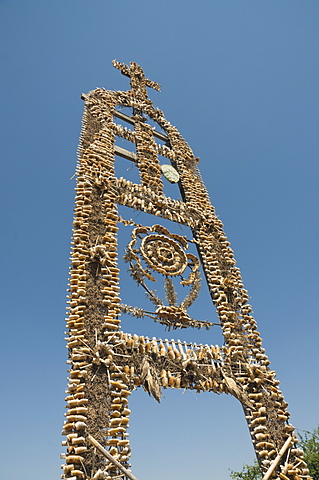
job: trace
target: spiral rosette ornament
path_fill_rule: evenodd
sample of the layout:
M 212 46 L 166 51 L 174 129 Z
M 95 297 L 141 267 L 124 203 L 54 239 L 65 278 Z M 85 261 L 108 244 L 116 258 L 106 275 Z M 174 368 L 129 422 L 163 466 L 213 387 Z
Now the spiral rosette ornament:
M 142 240 L 140 248 L 141 253 L 151 269 L 164 275 L 175 276 L 182 275 L 187 267 L 187 257 L 179 244 L 174 240 L 163 235 L 154 234 L 146 237 Z
M 130 261 L 131 265 L 131 269 L 134 273 L 133 277 L 138 281 L 139 277 L 144 277 L 156 282 L 154 277 L 150 272 L 150 269 L 168 277 L 177 276 L 182 276 L 181 284 L 184 285 L 191 285 L 194 281 L 200 265 L 199 261 L 196 256 L 190 253 L 184 253 L 188 248 L 188 244 L 186 237 L 171 233 L 164 227 L 160 225 L 154 225 L 151 227 L 138 227 L 133 230 L 132 235 L 132 240 L 128 246 L 128 251 L 125 257 L 125 261 Z M 191 269 L 188 278 L 183 278 L 182 275 L 188 267 Z M 139 249 L 135 249 L 138 239 L 141 239 Z M 142 258 L 146 263 L 145 269 L 142 264 Z M 132 264 L 133 260 L 135 263 L 134 267 Z M 143 239 L 141 235 L 146 235 Z

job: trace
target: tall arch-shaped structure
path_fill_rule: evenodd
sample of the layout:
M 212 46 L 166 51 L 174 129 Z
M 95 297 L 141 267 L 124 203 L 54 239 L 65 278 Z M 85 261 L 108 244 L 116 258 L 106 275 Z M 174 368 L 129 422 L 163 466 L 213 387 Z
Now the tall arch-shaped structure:
M 79 153 L 69 287 L 68 338 L 70 372 L 67 394 L 67 409 L 63 432 L 67 449 L 62 479 L 112 479 L 121 476 L 135 478 L 130 471 L 129 422 L 129 400 L 132 390 L 141 386 L 159 402 L 163 388 L 183 388 L 231 394 L 241 402 L 259 463 L 265 478 L 297 480 L 310 478 L 289 417 L 286 403 L 264 349 L 233 252 L 209 198 L 192 151 L 177 129 L 166 120 L 162 111 L 154 107 L 147 93 L 147 87 L 159 90 L 159 85 L 145 77 L 142 68 L 134 62 L 127 66 L 114 60 L 113 65 L 130 79 L 131 89 L 127 91 L 108 91 L 98 88 L 83 96 L 85 107 Z M 187 310 L 199 295 L 201 268 L 210 293 L 212 304 L 217 313 L 224 338 L 224 346 L 190 344 L 126 333 L 121 326 L 121 312 L 138 317 L 149 317 L 171 329 L 194 328 L 211 328 L 213 323 L 192 318 Z M 152 306 L 151 310 L 121 303 L 118 256 L 118 238 L 119 224 L 131 232 L 124 257 L 133 281 L 144 289 Z M 138 169 L 139 178 L 136 183 L 115 174 L 115 161 L 131 160 Z M 149 222 L 139 224 L 118 214 L 120 205 L 149 214 Z M 164 192 L 165 181 L 179 184 L 181 200 L 170 199 Z M 161 299 L 151 287 L 157 276 L 164 282 L 166 299 Z M 181 304 L 176 301 L 176 283 L 188 288 L 188 292 Z M 190 227 L 192 238 L 187 238 L 173 230 L 177 224 Z M 116 142 L 117 138 L 125 139 L 132 148 L 125 149 Z M 196 246 L 196 253 L 190 253 L 189 245 Z M 129 284 L 120 287 L 129 290 Z M 123 113 L 124 107 L 130 114 Z

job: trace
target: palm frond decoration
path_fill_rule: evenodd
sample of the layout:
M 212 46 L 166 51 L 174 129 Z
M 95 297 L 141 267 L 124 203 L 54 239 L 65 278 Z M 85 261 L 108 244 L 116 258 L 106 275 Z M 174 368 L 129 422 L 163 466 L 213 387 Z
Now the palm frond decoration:
M 165 295 L 169 305 L 172 306 L 176 305 L 177 303 L 177 294 L 173 283 L 171 279 L 166 276 L 165 279 L 164 287 L 165 289 Z
M 201 280 L 199 271 L 196 271 L 194 275 L 195 275 L 195 277 L 190 290 L 188 294 L 182 302 L 181 302 L 180 306 L 183 310 L 187 311 L 188 308 L 193 304 L 197 297 L 198 297 L 201 286 Z

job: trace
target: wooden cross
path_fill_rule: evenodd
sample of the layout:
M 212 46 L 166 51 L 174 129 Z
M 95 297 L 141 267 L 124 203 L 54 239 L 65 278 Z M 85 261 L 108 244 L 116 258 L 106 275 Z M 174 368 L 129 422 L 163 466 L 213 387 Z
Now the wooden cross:
M 124 64 L 115 60 L 114 59 L 112 63 L 115 68 L 117 68 L 121 71 L 123 75 L 130 77 L 131 86 L 135 96 L 142 98 L 147 98 L 146 86 L 154 89 L 160 92 L 160 84 L 157 83 L 146 78 L 145 77 L 143 69 L 137 64 L 133 62 L 130 62 L 130 67 Z
M 146 86 L 159 87 L 156 83 L 146 79 L 142 69 L 136 64 L 125 65 L 115 62 L 115 66 L 131 79 L 132 89 L 126 92 L 115 92 L 97 88 L 85 96 L 85 107 L 78 166 L 69 289 L 68 341 L 70 373 L 66 400 L 68 404 L 63 432 L 67 439 L 62 443 L 67 447 L 62 477 L 68 479 L 113 479 L 122 474 L 128 478 L 136 478 L 128 471 L 130 452 L 128 433 L 129 413 L 129 397 L 133 390 L 141 386 L 159 402 L 163 388 L 184 388 L 230 394 L 236 397 L 242 404 L 258 460 L 265 480 L 271 477 L 284 480 L 310 479 L 301 449 L 295 447 L 297 441 L 284 398 L 262 344 L 234 256 L 201 178 L 193 152 L 174 126 L 167 121 L 161 111 L 154 108 L 146 93 Z M 208 287 L 224 336 L 224 346 L 188 344 L 174 341 L 129 334 L 121 329 L 120 315 L 124 313 L 139 317 L 148 316 L 172 329 L 212 327 L 211 323 L 191 318 L 187 311 L 190 304 L 196 300 L 199 286 L 199 265 L 201 261 Z M 125 257 L 134 280 L 145 289 L 155 306 L 151 312 L 135 305 L 123 305 L 119 296 L 120 291 L 117 236 L 120 222 L 132 230 Z M 140 182 L 136 183 L 115 175 L 115 159 L 131 159 L 139 168 Z M 158 223 L 143 225 L 119 216 L 117 205 L 123 205 L 160 218 Z M 162 172 L 170 181 L 178 183 L 184 201 L 170 199 L 164 193 Z M 158 298 L 147 285 L 157 274 L 165 279 L 167 302 Z M 171 231 L 176 224 L 190 226 L 198 253 L 188 253 L 189 239 Z M 177 278 L 191 291 L 179 306 L 175 300 L 173 280 Z M 116 138 L 124 138 L 136 146 L 136 154 L 116 145 Z M 117 106 L 140 110 L 146 116 L 126 116 Z M 156 131 L 146 121 L 147 117 L 157 123 L 166 134 Z M 172 228 L 163 227 L 160 219 L 170 220 Z M 126 128 L 115 121 L 119 118 L 135 129 Z M 166 158 L 170 165 L 160 165 L 159 156 Z M 157 139 L 165 140 L 165 144 L 157 144 Z

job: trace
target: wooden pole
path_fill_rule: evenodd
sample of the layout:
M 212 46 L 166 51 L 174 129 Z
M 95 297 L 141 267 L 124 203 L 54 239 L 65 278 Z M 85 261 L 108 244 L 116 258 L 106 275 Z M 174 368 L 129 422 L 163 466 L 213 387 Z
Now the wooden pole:
M 87 438 L 91 444 L 95 446 L 103 456 L 104 456 L 115 465 L 131 480 L 138 480 L 135 476 L 120 463 L 107 451 L 104 448 L 101 444 L 90 435 L 88 435 Z
M 274 471 L 282 457 L 290 445 L 292 441 L 292 437 L 290 435 L 288 438 L 281 449 L 269 468 L 268 470 L 262 479 L 263 480 L 268 480 Z

